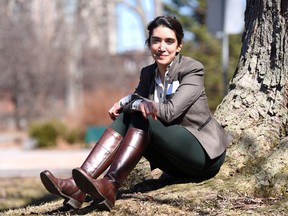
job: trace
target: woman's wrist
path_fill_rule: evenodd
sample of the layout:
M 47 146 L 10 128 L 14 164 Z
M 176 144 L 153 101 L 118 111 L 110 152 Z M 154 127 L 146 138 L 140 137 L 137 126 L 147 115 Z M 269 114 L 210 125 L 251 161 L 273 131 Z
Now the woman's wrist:
M 122 98 L 118 101 L 120 107 L 122 107 L 130 102 L 132 97 L 132 94 L 130 94 Z
M 143 99 L 139 99 L 135 100 L 132 104 L 132 107 L 131 105 L 132 110 L 139 111 L 140 111 L 140 105 L 142 101 L 143 103 Z

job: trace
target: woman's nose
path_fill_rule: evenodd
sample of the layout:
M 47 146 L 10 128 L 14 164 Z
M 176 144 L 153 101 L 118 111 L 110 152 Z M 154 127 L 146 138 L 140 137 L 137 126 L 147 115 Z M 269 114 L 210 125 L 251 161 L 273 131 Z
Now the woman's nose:
M 165 42 L 161 42 L 160 45 L 159 50 L 163 51 L 164 49 L 165 51 L 166 46 Z

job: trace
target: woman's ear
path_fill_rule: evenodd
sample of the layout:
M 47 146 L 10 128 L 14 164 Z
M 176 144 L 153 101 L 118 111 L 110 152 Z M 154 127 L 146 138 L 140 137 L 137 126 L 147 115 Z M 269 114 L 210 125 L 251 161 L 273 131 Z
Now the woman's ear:
M 182 47 L 182 44 L 180 44 L 177 49 L 176 51 L 177 53 L 181 51 Z

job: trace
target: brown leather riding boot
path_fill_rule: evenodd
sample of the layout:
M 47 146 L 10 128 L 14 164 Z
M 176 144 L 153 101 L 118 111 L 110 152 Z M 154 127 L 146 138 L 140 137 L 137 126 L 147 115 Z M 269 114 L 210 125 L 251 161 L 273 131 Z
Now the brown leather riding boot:
M 98 203 L 97 208 L 101 210 L 111 210 L 114 206 L 116 198 L 117 192 L 123 182 L 127 177 L 132 170 L 140 160 L 149 141 L 148 133 L 142 130 L 134 128 L 130 128 L 123 139 L 120 147 L 116 154 L 110 167 L 106 175 L 101 179 L 96 180 L 92 178 L 83 171 L 75 168 L 72 172 L 73 177 L 78 187 L 84 192 L 92 196 Z
M 72 177 L 63 179 L 57 178 L 50 172 L 50 171 L 46 170 L 42 172 L 41 171 L 40 176 L 41 180 L 43 184 L 48 191 L 53 194 L 61 197 L 65 199 L 64 200 L 63 204 L 65 205 L 69 205 L 76 209 L 80 207 L 84 201 L 86 196 L 86 194 L 79 190 Z
M 108 127 L 95 145 L 86 159 L 80 168 L 84 172 L 88 175 L 94 178 L 98 177 L 111 165 L 112 159 L 121 143 L 122 136 L 112 129 Z M 60 196 L 64 199 L 64 203 L 69 205 L 76 209 L 80 207 L 85 200 L 86 194 L 79 190 L 72 177 L 65 179 L 61 179 L 54 177 L 52 173 L 47 170 L 40 173 L 41 180 L 43 184 L 49 192 L 55 195 Z

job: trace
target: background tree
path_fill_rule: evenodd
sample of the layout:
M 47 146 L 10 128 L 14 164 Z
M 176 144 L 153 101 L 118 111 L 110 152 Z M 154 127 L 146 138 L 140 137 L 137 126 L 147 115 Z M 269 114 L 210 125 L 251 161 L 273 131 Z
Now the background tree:
M 288 157 L 287 127 L 288 113 L 287 106 L 288 52 L 288 40 L 287 36 L 288 18 L 288 2 L 284 0 L 265 0 L 261 1 L 253 0 L 248 0 L 245 15 L 245 30 L 243 36 L 243 43 L 239 63 L 232 80 L 231 80 L 228 94 L 217 109 L 215 115 L 221 123 L 233 135 L 234 139 L 233 144 L 228 151 L 228 163 L 230 174 L 235 175 L 240 171 L 240 174 L 244 175 L 255 183 L 249 186 L 251 190 L 255 189 L 256 194 L 273 195 L 287 195 L 288 179 Z M 239 178 L 240 185 L 245 185 L 243 179 Z
M 0 44 L 0 93 L 9 95 L 14 106 L 14 111 L 11 118 L 17 129 L 26 124 L 20 124 L 34 117 L 38 117 L 43 114 L 43 107 L 53 106 L 56 100 L 62 97 L 63 87 L 61 83 L 64 79 L 61 73 L 57 73 L 62 67 L 61 49 L 56 50 L 55 45 L 58 41 L 53 33 L 54 29 L 50 29 L 53 34 L 43 34 L 43 29 L 34 26 L 41 26 L 36 24 L 31 15 L 31 1 L 22 1 L 13 0 L 9 1 L 1 1 L 0 14 L 1 19 Z
M 109 56 L 115 55 L 116 46 L 114 39 L 116 35 L 116 13 L 112 10 L 115 5 L 115 1 L 96 0 L 90 1 L 75 1 L 67 0 L 55 1 L 45 0 L 41 1 L 33 0 L 28 1 L 16 0 L 6 0 L 0 2 L 0 40 L 0 100 L 5 97 L 8 101 L 13 103 L 13 114 L 1 113 L 0 124 L 5 126 L 11 125 L 20 128 L 20 121 L 24 129 L 30 121 L 54 118 L 64 119 L 69 111 L 73 110 L 81 114 L 81 99 L 86 92 L 105 86 L 109 81 L 111 85 L 121 86 L 124 76 L 115 76 L 116 72 L 120 74 L 126 72 L 122 62 Z M 104 108 L 106 112 L 108 107 L 103 107 Z
M 118 91 L 121 95 L 133 90 L 134 82 L 138 78 L 141 67 L 152 61 L 150 56 L 146 53 L 135 52 L 118 55 L 111 50 L 115 45 L 112 39 L 104 36 L 107 35 L 116 37 L 116 24 L 115 14 L 112 10 L 116 3 L 124 4 L 139 16 L 143 27 L 143 31 L 147 33 L 146 28 L 151 16 L 155 17 L 162 14 L 162 0 L 150 0 L 155 9 L 152 14 L 144 10 L 144 1 L 111 0 L 77 1 L 62 0 L 57 2 L 47 0 L 39 1 L 33 0 L 29 1 L 12 0 L 1 2 L 1 10 L 0 53 L 1 57 L 0 64 L 1 71 L 0 88 L 0 94 L 7 93 L 12 99 L 15 107 L 13 115 L 14 122 L 20 127 L 20 120 L 27 122 L 39 118 L 64 117 L 63 112 L 74 110 L 77 114 L 81 113 L 81 101 L 91 101 L 91 92 L 97 92 L 98 96 L 103 95 L 99 100 L 106 100 L 107 104 L 111 104 L 120 97 L 119 93 L 114 95 L 109 89 L 111 97 L 107 98 L 99 91 L 108 91 L 109 86 L 119 86 Z M 165 6 L 167 13 L 178 16 L 184 24 L 187 36 L 183 53 L 200 60 L 205 65 L 207 74 L 206 84 L 210 107 L 214 110 L 222 98 L 222 86 L 220 56 L 220 41 L 210 36 L 207 32 L 205 25 L 205 1 L 189 0 L 191 1 L 172 1 L 172 6 Z M 91 110 L 98 110 L 104 117 L 108 106 L 99 106 L 96 99 Z M 109 119 L 97 118 L 95 123 L 107 123 Z M 97 113 L 89 116 L 100 116 Z M 230 39 L 233 48 L 235 44 Z M 115 74 L 122 74 L 116 77 Z
M 208 32 L 206 24 L 206 1 L 202 0 L 173 0 L 168 4 L 164 4 L 164 13 L 170 15 L 176 16 L 181 22 L 185 31 L 184 46 L 181 52 L 185 55 L 190 56 L 202 62 L 205 67 L 205 82 L 206 92 L 208 97 L 211 110 L 215 110 L 223 98 L 224 86 L 222 75 L 221 52 L 221 40 L 214 37 Z M 241 46 L 241 34 L 236 35 L 230 35 L 229 46 L 229 51 L 230 55 L 229 60 L 229 73 L 228 78 L 231 78 L 236 67 L 239 57 Z

